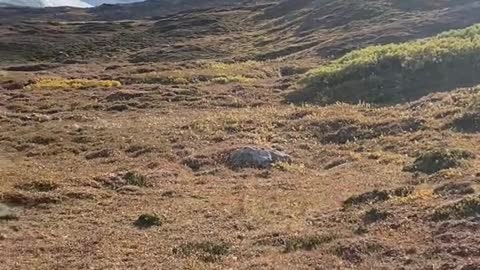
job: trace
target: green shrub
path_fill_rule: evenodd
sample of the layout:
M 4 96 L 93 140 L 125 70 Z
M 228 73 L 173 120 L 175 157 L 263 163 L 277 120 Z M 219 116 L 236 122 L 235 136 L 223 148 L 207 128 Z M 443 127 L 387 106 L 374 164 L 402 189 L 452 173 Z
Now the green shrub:
M 418 98 L 431 92 L 447 90 L 461 86 L 473 85 L 480 82 L 480 25 L 475 25 L 465 29 L 445 32 L 434 37 L 405 43 L 373 46 L 354 51 L 328 64 L 311 71 L 303 81 L 304 88 L 289 95 L 290 101 L 299 102 L 308 102 L 331 103 L 338 101 L 356 103 L 361 101 L 376 103 L 396 103 Z

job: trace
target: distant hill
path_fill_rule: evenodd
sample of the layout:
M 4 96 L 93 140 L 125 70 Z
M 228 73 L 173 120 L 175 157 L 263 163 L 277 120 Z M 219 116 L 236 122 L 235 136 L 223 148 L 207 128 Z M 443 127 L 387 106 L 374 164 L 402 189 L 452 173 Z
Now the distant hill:
M 82 8 L 89 7 L 99 6 L 103 4 L 128 4 L 138 2 L 142 2 L 145 0 L 0 0 L 0 7 L 31 7 L 35 8 L 54 7 L 66 6 L 73 7 L 78 7 Z
M 231 8 L 268 3 L 276 3 L 276 0 L 204 0 L 200 1 L 196 0 L 95 0 L 0 0 L 0 22 L 4 21 L 39 20 L 57 20 L 59 19 L 67 21 L 76 20 L 105 20 L 112 21 L 116 20 L 145 19 L 168 15 L 188 10 L 197 10 L 213 8 Z M 23 7 L 39 8 L 46 7 L 56 7 L 56 9 L 42 10 L 27 10 Z M 64 7 L 94 7 L 90 9 L 78 10 Z M 9 10 L 2 10 L 1 7 L 9 7 Z M 12 7 L 21 7 L 20 11 Z
M 148 0 L 140 2 L 117 6 L 106 5 L 95 8 L 92 12 L 96 14 L 99 18 L 106 20 L 133 19 L 162 16 L 188 10 L 212 8 L 228 8 L 239 7 L 247 5 L 254 5 L 268 2 L 271 3 L 277 1 L 267 0 L 201 0 L 203 1 L 195 0 Z M 132 2 L 131 0 L 123 0 Z
M 23 7 L 43 8 L 46 7 L 59 7 L 63 6 L 78 7 L 83 8 L 92 7 L 92 5 L 83 1 L 79 0 L 0 0 L 0 7 L 16 7 L 14 6 Z
M 155 62 L 175 60 L 203 59 L 270 60 L 284 58 L 314 59 L 318 57 L 324 59 L 339 57 L 353 50 L 373 45 L 402 42 L 434 35 L 442 31 L 467 27 L 480 21 L 480 2 L 475 0 L 453 0 L 437 1 L 419 0 L 409 6 L 399 0 L 288 0 L 284 1 L 264 0 L 149 0 L 122 5 L 103 5 L 90 9 L 64 8 L 32 9 L 18 8 L 0 9 L 0 33 L 7 37 L 0 45 L 0 59 L 14 61 L 21 59 L 51 60 L 107 58 L 114 55 L 133 62 Z M 243 39 L 237 44 L 236 39 Z
M 0 7 L 31 7 L 35 8 L 54 7 L 59 7 L 63 6 L 68 7 L 79 7 L 81 8 L 99 6 L 105 4 L 111 4 L 109 5 L 118 4 L 128 4 L 138 2 L 142 2 L 145 0 L 0 0 Z

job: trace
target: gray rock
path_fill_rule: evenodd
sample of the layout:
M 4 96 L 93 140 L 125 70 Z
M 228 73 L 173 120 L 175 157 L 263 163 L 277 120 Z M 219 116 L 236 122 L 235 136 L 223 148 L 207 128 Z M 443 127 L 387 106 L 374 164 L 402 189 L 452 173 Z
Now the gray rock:
M 227 165 L 233 169 L 246 168 L 255 168 L 266 169 L 271 168 L 273 164 L 281 162 L 285 162 L 289 163 L 292 161 L 290 156 L 282 152 L 274 150 L 269 150 L 260 148 L 252 147 L 244 147 L 231 151 L 228 155 L 226 161 Z
M 6 205 L 0 203 L 0 220 L 13 220 L 18 218 L 17 216 L 13 211 L 13 210 Z

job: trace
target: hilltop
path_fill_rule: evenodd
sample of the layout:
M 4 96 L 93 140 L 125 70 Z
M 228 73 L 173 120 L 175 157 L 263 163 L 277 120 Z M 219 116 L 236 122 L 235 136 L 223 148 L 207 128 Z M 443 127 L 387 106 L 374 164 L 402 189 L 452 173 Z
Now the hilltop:
M 39 9 L 0 7 L 0 228 L 1 269 L 439 269 L 479 269 L 480 161 L 480 80 L 478 62 L 480 58 L 480 3 L 472 0 L 411 1 L 389 0 L 181 1 L 153 0 L 117 6 L 111 4 L 89 9 L 66 7 Z
M 83 8 L 92 7 L 91 5 L 86 2 L 78 0 L 0 0 L 0 6 L 13 7 L 22 7 L 41 8 L 50 7 L 67 6 Z

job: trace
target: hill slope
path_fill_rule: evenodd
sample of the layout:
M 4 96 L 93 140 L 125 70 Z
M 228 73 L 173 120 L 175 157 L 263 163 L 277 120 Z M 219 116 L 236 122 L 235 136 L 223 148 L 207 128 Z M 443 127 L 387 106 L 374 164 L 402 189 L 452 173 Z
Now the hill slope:
M 307 0 L 298 2 L 292 2 L 256 4 L 257 1 L 236 2 L 233 6 L 227 2 L 204 1 L 201 5 L 186 1 L 181 5 L 172 5 L 162 1 L 150 1 L 121 6 L 104 6 L 88 10 L 34 11 L 0 10 L 1 17 L 4 22 L 0 32 L 10 37 L 0 44 L 6 60 L 18 57 L 25 59 L 34 56 L 38 59 L 53 59 L 60 60 L 65 57 L 83 59 L 109 57 L 112 53 L 133 61 L 159 61 L 158 55 L 169 59 L 199 58 L 198 49 L 207 46 L 201 58 L 215 57 L 265 60 L 286 57 L 295 58 L 340 56 L 354 49 L 374 44 L 382 44 L 429 36 L 446 30 L 465 27 L 480 21 L 480 4 L 476 1 L 437 2 L 434 6 L 421 6 L 417 9 L 408 9 L 394 1 L 322 1 Z M 34 25 L 25 23 L 26 15 L 31 20 L 51 20 L 53 16 L 67 21 L 92 20 L 115 20 L 142 16 L 144 21 L 117 22 L 80 24 Z M 191 7 L 205 8 L 201 11 L 182 13 L 154 19 L 150 17 L 177 12 Z M 230 42 L 229 37 L 238 37 L 242 39 L 241 43 Z M 170 51 L 171 44 L 184 48 Z M 27 41 L 23 34 L 26 30 L 31 34 Z M 96 51 L 87 49 L 96 46 Z
M 480 268 L 480 87 L 472 85 L 478 81 L 478 27 L 469 27 L 480 22 L 479 2 L 471 0 L 408 1 L 390 0 L 183 1 L 179 6 L 168 0 L 84 9 L 67 7 L 42 9 L 0 8 L 0 269 L 9 269 L 329 269 L 410 269 L 414 270 L 439 269 L 471 270 Z M 376 97 L 364 102 L 373 92 L 375 97 L 408 92 L 410 98 L 384 104 Z M 310 105 L 289 104 L 284 97 L 307 90 L 314 94 L 301 101 Z M 424 75 L 433 70 L 435 76 Z

